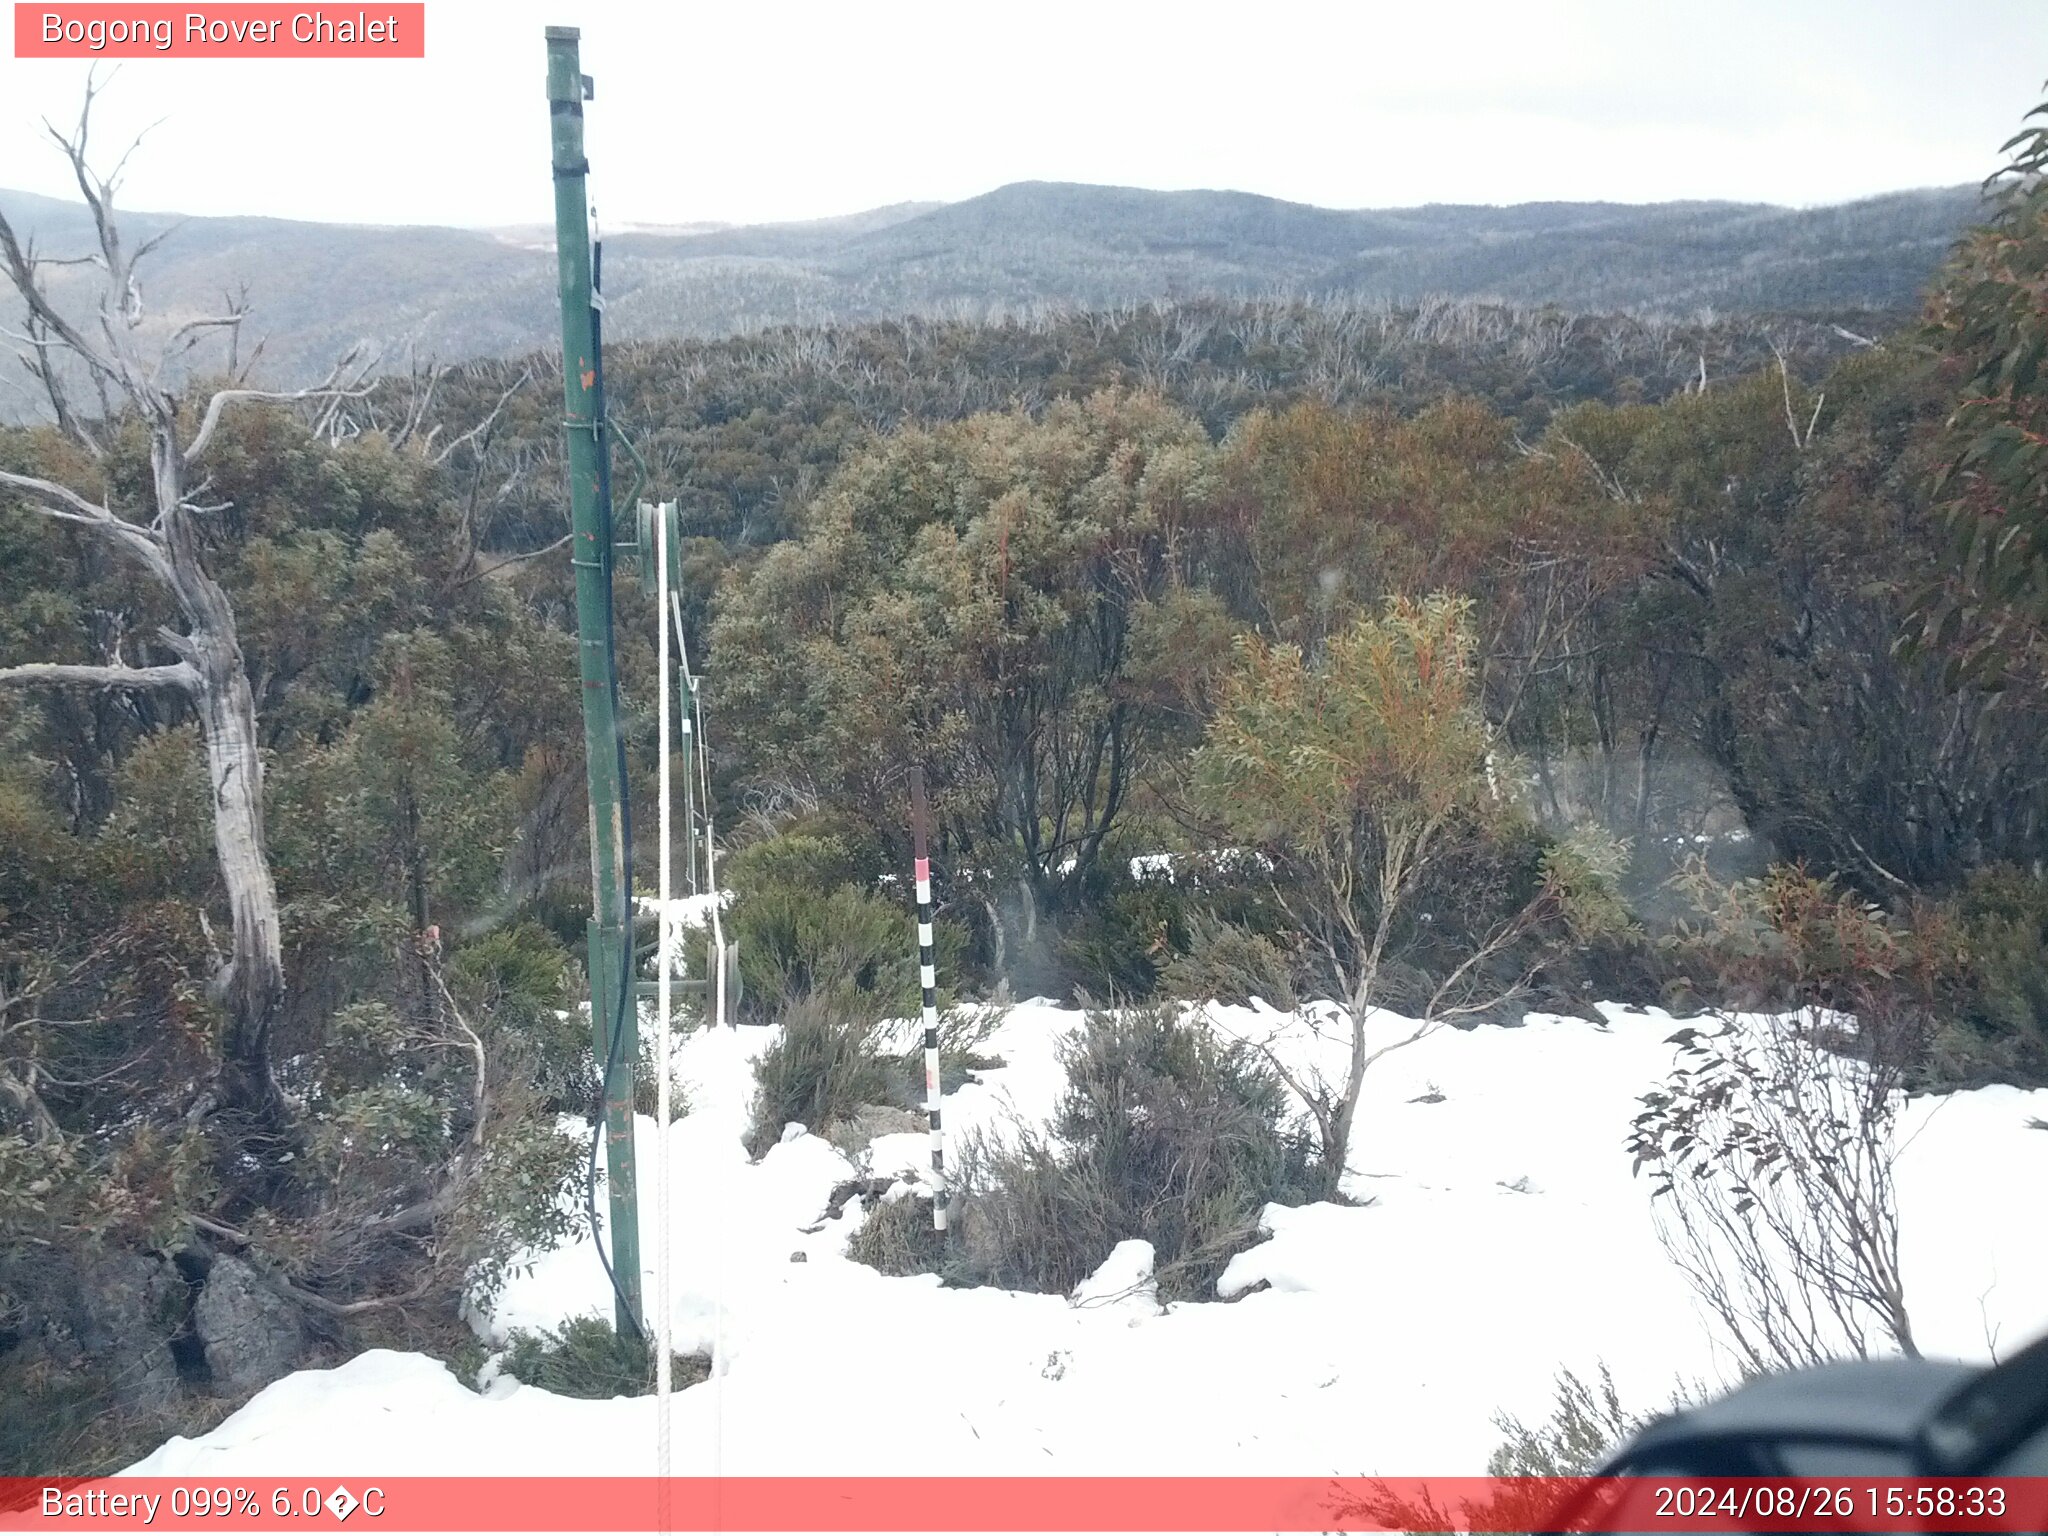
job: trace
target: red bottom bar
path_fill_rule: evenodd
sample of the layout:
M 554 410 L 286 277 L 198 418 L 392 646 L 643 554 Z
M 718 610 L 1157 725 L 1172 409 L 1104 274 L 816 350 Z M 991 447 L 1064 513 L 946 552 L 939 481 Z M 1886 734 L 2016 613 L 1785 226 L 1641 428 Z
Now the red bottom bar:
M 685 1531 L 958 1532 L 1475 1532 L 1579 1531 L 2010 1532 L 2048 1530 L 2048 1478 L 1961 1479 L 1017 1478 L 390 1478 L 324 1477 L 0 1479 L 0 1530 L 137 1528 L 150 1530 L 281 1531 L 345 1528 L 375 1532 Z

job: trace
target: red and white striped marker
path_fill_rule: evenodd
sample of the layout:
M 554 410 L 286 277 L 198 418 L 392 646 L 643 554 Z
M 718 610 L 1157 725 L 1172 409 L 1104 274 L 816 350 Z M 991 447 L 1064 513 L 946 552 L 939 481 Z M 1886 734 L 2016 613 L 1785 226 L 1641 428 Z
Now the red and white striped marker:
M 941 1077 L 928 838 L 928 805 L 922 768 L 911 768 L 915 883 L 925 1055 L 926 1103 L 931 1148 L 934 1231 L 947 1231 L 944 1143 L 941 1119 Z

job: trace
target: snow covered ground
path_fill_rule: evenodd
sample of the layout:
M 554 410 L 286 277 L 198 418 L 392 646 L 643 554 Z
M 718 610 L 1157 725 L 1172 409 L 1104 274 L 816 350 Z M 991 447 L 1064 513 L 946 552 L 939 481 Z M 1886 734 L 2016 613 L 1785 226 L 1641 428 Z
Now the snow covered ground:
M 932 1278 L 885 1278 L 843 1257 L 861 1209 L 824 1223 L 827 1192 L 857 1172 L 914 1174 L 929 1158 L 923 1134 L 881 1137 L 860 1169 L 819 1138 L 796 1133 L 752 1165 L 741 1150 L 753 1061 L 769 1030 L 701 1031 L 677 1049 L 693 1112 L 668 1130 L 677 1348 L 717 1351 L 721 1373 L 675 1398 L 672 1465 L 676 1475 L 1476 1474 L 1499 1439 L 1494 1412 L 1544 1418 L 1560 1364 L 1586 1374 L 1607 1361 L 1627 1404 L 1661 1408 L 1679 1379 L 1732 1380 L 1687 1289 L 1655 1243 L 1645 1180 L 1633 1179 L 1623 1145 L 1637 1097 L 1671 1068 L 1673 1017 L 1607 1005 L 1604 1022 L 1533 1015 L 1523 1027 L 1442 1031 L 1377 1063 L 1369 1073 L 1347 1190 L 1371 1204 L 1269 1210 L 1272 1237 L 1234 1260 L 1220 1288 L 1237 1299 L 1158 1307 L 1143 1287 L 1146 1251 L 1127 1243 L 1079 1298 L 940 1288 Z M 479 1396 L 429 1358 L 374 1350 L 334 1370 L 301 1372 L 271 1386 L 209 1435 L 171 1441 L 129 1471 L 158 1474 L 648 1474 L 655 1468 L 653 1399 L 569 1400 L 499 1378 Z M 1898 1174 L 1907 1296 L 1924 1350 L 1980 1360 L 2048 1331 L 2048 1229 L 2036 1218 L 2048 1191 L 2048 1093 L 1994 1088 L 1909 1105 Z M 1049 1115 L 1062 1083 L 1053 1047 L 1080 1015 L 1035 1001 L 1009 1008 L 988 1047 L 1009 1064 L 946 1098 L 950 1129 Z M 612 1307 L 586 1233 L 512 1280 L 480 1326 L 490 1337 Z M 1284 1039 L 1297 1060 L 1324 1050 L 1302 1017 L 1231 1008 L 1211 1010 L 1221 1029 Z M 643 1243 L 653 1253 L 655 1125 L 642 1119 Z

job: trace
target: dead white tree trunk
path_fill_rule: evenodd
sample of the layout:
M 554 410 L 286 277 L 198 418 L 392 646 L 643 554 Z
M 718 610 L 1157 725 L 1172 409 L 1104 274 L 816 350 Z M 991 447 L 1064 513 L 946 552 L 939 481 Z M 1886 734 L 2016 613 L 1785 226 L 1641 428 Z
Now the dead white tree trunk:
M 231 386 L 213 393 L 189 439 L 181 431 L 178 403 L 163 381 L 166 367 L 211 335 L 236 336 L 245 312 L 237 303 L 222 314 L 187 322 L 145 356 L 137 263 L 157 241 L 126 251 L 112 209 L 120 169 L 101 179 L 87 164 L 88 128 L 95 86 L 89 82 L 78 124 L 70 134 L 49 130 L 65 155 L 94 220 L 98 248 L 87 260 L 105 275 L 92 321 L 76 323 L 58 310 L 43 287 L 38 256 L 0 215 L 0 263 L 29 316 L 22 360 L 48 393 L 58 426 L 98 463 L 106 457 L 97 433 L 107 422 L 83 419 L 66 397 L 65 361 L 83 372 L 111 412 L 132 411 L 146 425 L 151 443 L 148 501 L 124 506 L 109 494 L 0 469 L 0 488 L 14 491 L 31 512 L 88 529 L 137 561 L 174 598 L 185 628 L 159 630 L 155 640 L 176 661 L 133 667 L 116 656 L 104 665 L 36 663 L 0 668 L 0 684 L 163 689 L 186 694 L 198 716 L 208 757 L 217 855 L 232 921 L 232 947 L 213 985 L 226 1017 L 214 1100 L 271 1120 L 282 1107 L 269 1062 L 269 1041 L 285 988 L 276 890 L 264 843 L 263 773 L 253 696 L 230 598 L 206 569 L 198 516 L 220 508 L 204 501 L 208 486 L 200 466 L 228 407 L 250 400 L 331 399 L 364 391 L 351 353 L 319 387 L 287 393 Z

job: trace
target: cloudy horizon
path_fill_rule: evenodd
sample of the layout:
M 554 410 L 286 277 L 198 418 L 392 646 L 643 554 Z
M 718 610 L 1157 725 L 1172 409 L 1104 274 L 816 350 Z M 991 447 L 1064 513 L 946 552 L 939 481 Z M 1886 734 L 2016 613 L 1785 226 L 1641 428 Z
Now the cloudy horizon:
M 130 59 L 113 72 L 98 110 L 96 143 L 107 158 L 161 118 L 130 164 L 121 201 L 134 209 L 372 224 L 507 228 L 550 221 L 542 27 L 577 24 L 598 90 L 588 118 L 597 205 L 611 225 L 751 224 L 832 218 L 904 202 L 958 202 L 1020 180 L 1239 191 L 1340 210 L 1452 203 L 1735 201 L 1809 207 L 1983 179 L 2040 95 L 2048 62 L 2048 8 L 2033 0 L 1969 0 L 1944 10 L 1906 0 L 1739 0 L 1706 14 L 1596 0 L 1517 6 L 1478 0 L 1419 14 L 1387 4 L 1277 0 L 1251 15 L 1185 6 L 1049 4 L 1019 14 L 902 0 L 858 9 L 786 0 L 735 12 L 535 0 L 430 0 L 424 61 Z M 0 187 L 76 200 L 40 120 L 73 120 L 87 69 L 79 60 L 8 59 L 0 62 Z

